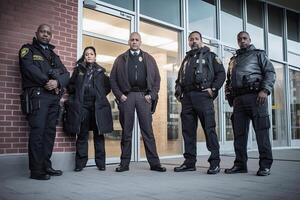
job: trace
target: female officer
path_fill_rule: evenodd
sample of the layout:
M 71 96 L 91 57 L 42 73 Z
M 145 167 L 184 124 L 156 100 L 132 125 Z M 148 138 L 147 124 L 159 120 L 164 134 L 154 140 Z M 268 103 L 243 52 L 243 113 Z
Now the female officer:
M 72 126 L 78 130 L 76 144 L 76 148 L 75 167 L 74 171 L 79 172 L 85 167 L 88 160 L 88 135 L 89 130 L 92 130 L 94 134 L 95 162 L 99 170 L 104 171 L 105 169 L 105 150 L 104 133 L 112 132 L 113 128 L 113 123 L 111 109 L 109 102 L 106 96 L 111 90 L 109 81 L 109 77 L 105 73 L 105 69 L 96 63 L 96 51 L 94 47 L 90 46 L 85 48 L 82 57 L 76 62 L 77 66 L 75 68 L 67 88 L 70 96 L 68 101 L 74 105 L 73 108 L 77 110 L 72 118 Z

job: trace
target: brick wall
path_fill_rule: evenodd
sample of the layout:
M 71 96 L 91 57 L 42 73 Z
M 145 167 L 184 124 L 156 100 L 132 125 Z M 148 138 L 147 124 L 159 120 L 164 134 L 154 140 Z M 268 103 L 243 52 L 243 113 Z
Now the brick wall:
M 29 128 L 27 122 L 21 112 L 20 107 L 19 95 L 21 91 L 21 81 L 18 63 L 18 52 L 21 46 L 25 43 L 31 43 L 32 39 L 39 24 L 46 23 L 52 26 L 53 30 L 53 37 L 51 43 L 56 46 L 56 51 L 67 68 L 71 70 L 76 59 L 77 45 L 77 26 L 78 0 L 12 0 L 1 0 L 0 3 L 0 154 L 23 153 L 27 153 L 27 144 Z M 54 150 L 56 152 L 69 152 L 75 150 L 74 143 L 74 138 L 66 137 L 62 131 L 62 129 L 59 125 L 57 128 L 57 135 Z

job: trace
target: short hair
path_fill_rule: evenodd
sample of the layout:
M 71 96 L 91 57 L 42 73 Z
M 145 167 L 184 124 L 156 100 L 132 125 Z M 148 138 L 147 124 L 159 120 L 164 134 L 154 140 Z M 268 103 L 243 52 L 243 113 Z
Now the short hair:
M 246 31 L 241 31 L 237 34 L 237 38 L 240 34 L 247 34 L 249 37 L 250 39 L 250 34 Z
M 202 39 L 202 34 L 198 31 L 192 31 L 189 35 L 188 37 L 189 39 L 191 35 L 195 33 L 199 34 L 201 41 Z
M 129 38 L 129 40 L 131 36 L 135 34 L 137 34 L 141 40 L 141 36 L 140 33 L 136 32 L 132 32 L 131 34 L 130 32 Z
M 50 25 L 48 24 L 47 24 L 43 23 L 45 24 L 40 24 L 37 29 L 37 33 L 43 26 L 46 26 L 50 28 L 51 29 L 52 29 Z

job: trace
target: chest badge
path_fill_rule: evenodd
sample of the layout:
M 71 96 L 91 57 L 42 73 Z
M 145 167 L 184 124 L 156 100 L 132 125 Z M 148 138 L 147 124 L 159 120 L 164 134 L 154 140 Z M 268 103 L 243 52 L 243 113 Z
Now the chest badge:
M 205 59 L 202 59 L 202 64 L 205 64 L 206 63 Z
M 140 55 L 139 57 L 139 61 L 142 62 L 143 60 L 143 59 Z

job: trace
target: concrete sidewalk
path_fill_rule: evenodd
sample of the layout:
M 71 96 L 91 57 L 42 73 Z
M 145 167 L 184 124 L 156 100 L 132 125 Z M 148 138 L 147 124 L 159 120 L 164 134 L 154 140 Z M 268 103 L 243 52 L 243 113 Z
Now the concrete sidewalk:
M 1 171 L 0 178 L 0 200 L 95 200 L 121 200 L 152 200 L 171 200 L 226 199 L 230 200 L 241 199 L 257 200 L 294 199 L 300 200 L 300 149 L 290 149 L 286 150 L 274 150 L 274 156 L 275 160 L 272 168 L 271 175 L 267 177 L 258 177 L 255 175 L 258 168 L 257 152 L 249 152 L 248 168 L 249 172 L 246 174 L 238 174 L 230 175 L 224 174 L 224 169 L 232 166 L 234 158 L 232 155 L 223 155 L 221 163 L 222 172 L 216 175 L 207 175 L 206 172 L 208 168 L 207 156 L 199 156 L 197 164 L 197 171 L 178 173 L 173 172 L 174 166 L 180 165 L 184 159 L 171 159 L 161 160 L 168 171 L 164 173 L 151 171 L 150 172 L 148 163 L 144 162 L 135 163 L 131 163 L 130 167 L 130 171 L 121 173 L 114 172 L 116 165 L 108 165 L 106 171 L 100 171 L 95 167 L 89 167 L 78 173 L 71 171 L 65 171 L 62 177 L 53 177 L 48 181 L 41 181 L 33 180 L 28 178 L 28 173 L 22 172 L 7 172 Z

